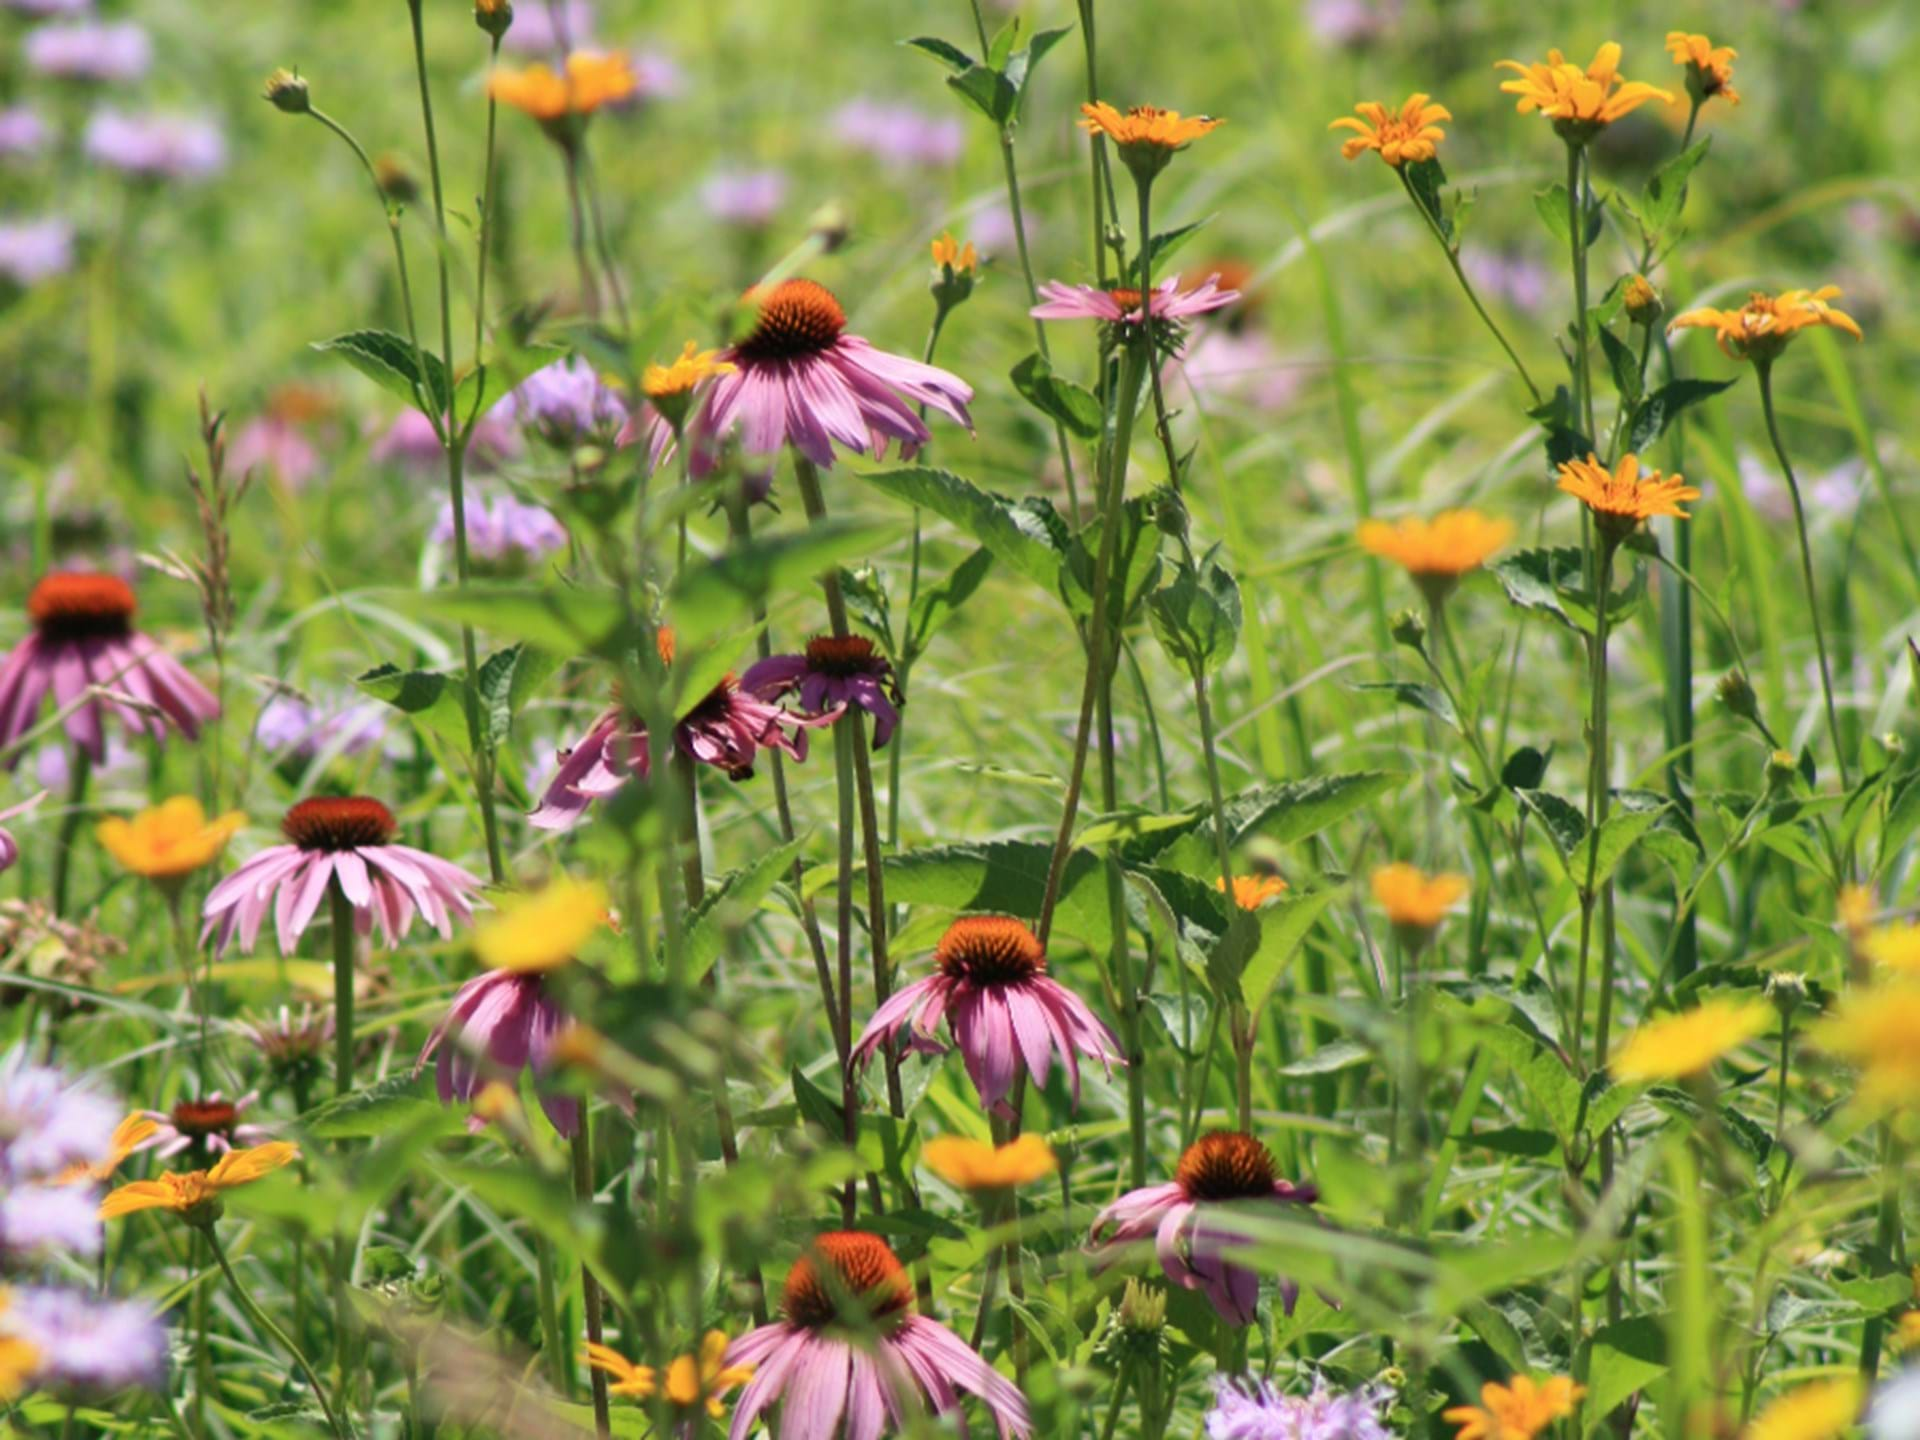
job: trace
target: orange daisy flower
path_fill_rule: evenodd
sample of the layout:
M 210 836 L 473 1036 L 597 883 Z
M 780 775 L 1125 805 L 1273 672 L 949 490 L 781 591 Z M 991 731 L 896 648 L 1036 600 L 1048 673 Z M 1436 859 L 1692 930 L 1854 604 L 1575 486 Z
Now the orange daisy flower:
M 1741 98 L 1732 86 L 1732 63 L 1738 52 L 1729 46 L 1714 47 L 1707 35 L 1675 31 L 1668 32 L 1665 43 L 1674 61 L 1688 68 L 1688 90 L 1702 101 L 1716 96 L 1736 106 Z
M 1573 460 L 1560 464 L 1558 489 L 1575 496 L 1593 513 L 1602 531 L 1617 541 L 1631 534 L 1644 520 L 1657 516 L 1690 519 L 1689 513 L 1680 508 L 1680 502 L 1698 499 L 1701 491 L 1685 484 L 1682 475 L 1664 476 L 1657 470 L 1641 476 L 1638 455 L 1627 454 L 1612 473 L 1591 452 L 1585 460 Z
M 1258 910 L 1268 903 L 1281 897 L 1288 888 L 1286 880 L 1277 875 L 1256 873 L 1232 877 L 1232 893 L 1237 908 L 1251 911 Z M 1225 878 L 1216 879 L 1216 889 L 1225 894 L 1228 888 Z
M 1329 130 L 1350 129 L 1356 133 L 1342 142 L 1342 157 L 1351 161 L 1367 150 L 1377 151 L 1384 162 L 1396 168 L 1406 161 L 1426 161 L 1435 157 L 1437 145 L 1446 137 L 1438 122 L 1453 119 L 1448 108 L 1431 102 L 1426 93 L 1414 93 L 1396 113 L 1378 102 L 1368 101 L 1355 105 L 1356 114 L 1364 118 L 1342 117 L 1330 123 Z
M 1121 157 L 1140 183 L 1149 182 L 1179 151 L 1225 122 L 1208 116 L 1183 116 L 1180 112 L 1151 106 L 1134 106 L 1124 113 L 1106 102 L 1082 104 L 1080 126 L 1092 134 L 1104 134 L 1114 142 Z
M 1456 1406 L 1443 1411 L 1443 1419 L 1458 1426 L 1456 1440 L 1530 1440 L 1556 1420 L 1573 1414 L 1574 1402 L 1586 1391 L 1567 1377 L 1555 1376 L 1538 1383 L 1526 1375 L 1515 1375 L 1506 1387 L 1490 1381 L 1482 1386 L 1480 1406 Z
M 1430 932 L 1440 925 L 1448 913 L 1469 891 L 1469 883 L 1464 876 L 1446 873 L 1429 876 L 1411 864 L 1396 863 L 1375 870 L 1371 878 L 1372 892 L 1395 928 L 1403 931 Z
M 1570 140 L 1582 141 L 1654 98 L 1673 103 L 1673 94 L 1645 83 L 1624 81 L 1618 72 L 1622 47 L 1614 41 L 1601 45 L 1592 63 L 1584 69 L 1566 59 L 1559 49 L 1550 49 L 1546 63 L 1527 64 L 1511 60 L 1498 61 L 1495 67 L 1514 70 L 1520 78 L 1501 83 L 1501 91 L 1518 96 L 1516 108 L 1520 114 L 1537 112 L 1554 122 L 1557 131 Z
M 1703 307 L 1685 312 L 1670 322 L 1669 332 L 1685 328 L 1713 329 L 1719 349 L 1731 358 L 1767 363 L 1777 357 L 1801 330 L 1821 326 L 1842 330 L 1857 339 L 1864 338 L 1856 320 L 1827 303 L 1843 292 L 1831 284 L 1816 290 L 1788 290 L 1775 295 L 1752 291 L 1745 306 L 1732 311 Z
M 1467 508 L 1442 511 L 1430 520 L 1412 515 L 1396 521 L 1368 520 L 1359 527 L 1358 541 L 1367 552 L 1400 564 L 1426 593 L 1443 598 L 1464 575 L 1480 567 L 1511 539 L 1514 527 L 1510 521 Z
M 152 1179 L 133 1182 L 114 1190 L 100 1203 L 99 1218 L 110 1221 L 142 1210 L 163 1209 L 197 1222 L 214 1217 L 218 1211 L 208 1212 L 223 1192 L 257 1180 L 299 1158 L 298 1146 L 288 1142 L 271 1142 L 254 1148 L 228 1151 L 211 1170 L 162 1174 Z
M 638 83 L 625 54 L 582 50 L 567 56 L 563 72 L 556 72 L 545 64 L 535 64 L 524 69 L 496 68 L 488 78 L 488 97 L 528 114 L 550 127 L 572 116 L 587 116 L 603 105 L 633 96 Z

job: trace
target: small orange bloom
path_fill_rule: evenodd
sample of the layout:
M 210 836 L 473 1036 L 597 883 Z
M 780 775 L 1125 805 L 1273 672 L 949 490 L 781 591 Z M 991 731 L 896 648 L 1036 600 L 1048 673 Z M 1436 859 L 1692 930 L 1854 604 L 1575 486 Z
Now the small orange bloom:
M 1442 511 L 1430 520 L 1408 516 L 1397 521 L 1367 520 L 1358 531 L 1359 544 L 1369 553 L 1400 563 L 1423 589 L 1449 591 L 1460 577 L 1480 567 L 1511 539 L 1514 525 L 1506 519 L 1491 517 L 1470 508 Z
M 1731 105 L 1738 105 L 1740 98 L 1732 85 L 1732 63 L 1738 52 L 1729 46 L 1714 47 L 1708 36 L 1675 30 L 1666 35 L 1666 45 L 1674 61 L 1688 68 L 1688 88 L 1702 100 L 1718 96 Z
M 1656 470 L 1641 478 L 1638 457 L 1630 453 L 1621 459 L 1615 471 L 1609 472 L 1591 452 L 1587 458 L 1560 464 L 1558 489 L 1575 496 L 1593 513 L 1601 529 L 1618 541 L 1633 532 L 1646 519 L 1660 515 L 1688 519 L 1690 514 L 1680 508 L 1680 502 L 1698 499 L 1701 491 L 1685 484 L 1682 475 L 1664 476 Z
M 196 797 L 175 796 L 130 818 L 115 815 L 101 822 L 95 832 L 101 844 L 122 868 L 162 884 L 178 881 L 218 859 L 229 839 L 245 822 L 245 815 L 235 810 L 210 820 Z
M 1149 106 L 1134 106 L 1124 114 L 1105 101 L 1081 105 L 1081 127 L 1091 133 L 1103 134 L 1113 140 L 1122 158 L 1139 182 L 1146 183 L 1171 160 L 1173 155 L 1225 122 L 1208 116 L 1182 116 L 1180 112 Z
M 1351 161 L 1367 150 L 1377 151 L 1384 162 L 1396 168 L 1406 161 L 1418 162 L 1433 159 L 1445 133 L 1437 123 L 1453 119 L 1446 107 L 1431 102 L 1428 94 L 1413 93 L 1397 113 L 1374 101 L 1361 102 L 1354 107 L 1361 119 L 1342 117 L 1330 123 L 1329 130 L 1349 129 L 1357 133 L 1342 142 L 1342 156 Z
M 1672 94 L 1642 82 L 1625 82 L 1618 73 L 1622 47 L 1614 41 L 1601 45 L 1593 62 L 1584 69 L 1568 61 L 1559 49 L 1550 49 L 1546 62 L 1529 65 L 1510 60 L 1498 61 L 1495 68 L 1514 70 L 1521 78 L 1501 83 L 1501 91 L 1519 96 L 1516 108 L 1522 115 L 1536 111 L 1553 122 L 1563 137 L 1580 142 L 1654 98 L 1673 103 Z
M 950 232 L 944 232 L 939 238 L 932 242 L 931 251 L 933 263 L 937 266 L 951 269 L 956 275 L 973 273 L 978 268 L 978 257 L 976 249 L 971 240 L 963 244 L 954 239 Z
M 1375 870 L 1371 878 L 1372 893 L 1396 928 L 1430 932 L 1441 924 L 1447 913 L 1469 891 L 1469 882 L 1462 876 L 1446 873 L 1429 876 L 1411 864 L 1396 863 Z
M 1774 296 L 1754 291 L 1741 309 L 1729 311 L 1703 307 L 1680 314 L 1669 326 L 1669 332 L 1684 328 L 1713 329 L 1719 349 L 1731 358 L 1768 362 L 1776 358 L 1799 331 L 1820 325 L 1841 330 L 1860 340 L 1863 336 L 1859 325 L 1848 315 L 1826 303 L 1843 293 L 1831 284 L 1814 291 L 1788 290 Z
M 1573 1414 L 1574 1403 L 1586 1390 L 1567 1377 L 1555 1376 L 1538 1383 L 1526 1375 L 1516 1375 L 1506 1387 L 1490 1381 L 1482 1386 L 1480 1406 L 1455 1406 L 1443 1412 L 1443 1419 L 1460 1426 L 1455 1440 L 1530 1440 L 1556 1420 Z
M 948 1182 L 967 1191 L 995 1191 L 1017 1187 L 1055 1172 L 1059 1164 L 1053 1150 L 1040 1135 L 1026 1133 L 1001 1146 L 954 1136 L 940 1136 L 925 1142 L 921 1155 L 926 1165 Z
M 1269 902 L 1278 899 L 1288 888 L 1287 883 L 1281 876 L 1269 874 L 1235 875 L 1232 880 L 1232 891 L 1237 908 L 1251 911 L 1260 909 Z M 1224 893 L 1227 888 L 1226 879 L 1216 879 L 1216 889 Z
M 524 69 L 496 68 L 488 78 L 488 96 L 550 125 L 574 115 L 586 117 L 602 106 L 634 95 L 638 83 L 625 54 L 582 50 L 568 55 L 561 74 L 544 64 L 535 64 Z
M 270 1142 L 256 1148 L 228 1151 L 211 1170 L 163 1174 L 150 1180 L 132 1182 L 111 1192 L 99 1205 L 100 1219 L 111 1220 L 143 1210 L 162 1209 L 193 1219 L 200 1219 L 224 1191 L 251 1183 L 290 1163 L 300 1155 L 297 1146 L 289 1142 Z

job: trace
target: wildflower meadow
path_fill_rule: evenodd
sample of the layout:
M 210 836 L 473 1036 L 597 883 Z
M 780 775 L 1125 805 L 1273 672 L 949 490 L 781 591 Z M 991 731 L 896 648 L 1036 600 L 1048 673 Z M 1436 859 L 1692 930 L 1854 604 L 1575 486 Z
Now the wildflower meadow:
M 1088 1440 L 1920 1440 L 1920 429 L 1920 329 L 1901 298 L 1920 274 L 1920 10 L 1909 0 L 1247 0 L 1217 7 L 1120 0 L 334 0 L 0 0 L 0 1429 L 36 1440 L 1084 1437 Z

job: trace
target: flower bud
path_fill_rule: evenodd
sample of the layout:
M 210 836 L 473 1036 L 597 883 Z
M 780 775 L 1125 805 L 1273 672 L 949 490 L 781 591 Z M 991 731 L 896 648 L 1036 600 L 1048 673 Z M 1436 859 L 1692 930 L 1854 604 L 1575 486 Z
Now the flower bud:
M 420 193 L 417 177 L 404 161 L 392 154 L 383 154 L 374 161 L 374 178 L 382 194 L 397 205 L 410 205 L 418 199 Z
M 1154 522 L 1161 532 L 1172 538 L 1179 539 L 1187 535 L 1189 528 L 1189 515 L 1181 495 L 1171 485 L 1163 485 L 1154 491 L 1149 498 Z
M 1748 678 L 1743 671 L 1735 669 L 1727 672 L 1722 676 L 1716 688 L 1719 701 L 1736 717 L 1750 721 L 1758 721 L 1757 696 Z
M 495 40 L 500 39 L 512 25 L 514 16 L 513 7 L 509 0 L 475 0 L 474 17 L 476 26 Z
M 1390 632 L 1393 639 L 1399 644 L 1416 651 L 1422 651 L 1427 633 L 1427 621 L 1416 609 L 1408 608 L 1395 613 L 1390 622 Z
M 950 233 L 943 233 L 931 246 L 934 269 L 929 289 L 942 313 L 970 298 L 979 266 L 979 260 L 975 247 L 970 241 L 963 244 L 954 240 Z
M 278 67 L 268 76 L 263 89 L 263 98 L 283 112 L 290 114 L 305 114 L 311 110 L 308 84 L 297 72 Z
M 818 241 L 822 254 L 831 254 L 842 248 L 850 236 L 851 222 L 845 208 L 836 202 L 831 202 L 818 208 L 808 219 L 809 233 Z
M 1765 995 L 1784 1019 L 1789 1017 L 1806 1001 L 1808 989 L 1805 977 L 1797 972 L 1780 971 L 1769 976 L 1765 986 Z
M 1783 749 L 1775 749 L 1769 757 L 1766 769 L 1766 786 L 1768 794 L 1775 797 L 1783 795 L 1791 789 L 1799 773 L 1798 764 L 1792 753 Z
M 1658 292 L 1644 275 L 1636 273 L 1625 284 L 1622 294 L 1624 310 L 1633 324 L 1649 328 L 1658 323 L 1664 314 L 1664 305 Z

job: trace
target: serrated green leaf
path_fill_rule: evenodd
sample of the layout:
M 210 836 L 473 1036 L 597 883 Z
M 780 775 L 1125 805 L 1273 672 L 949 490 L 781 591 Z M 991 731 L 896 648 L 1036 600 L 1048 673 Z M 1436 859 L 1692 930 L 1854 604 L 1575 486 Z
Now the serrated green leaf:
M 412 344 L 402 337 L 376 328 L 346 332 L 327 340 L 313 342 L 312 349 L 341 357 L 364 375 L 419 409 L 422 394 L 434 408 L 433 413 L 443 417 L 449 413 L 452 392 L 442 360 L 425 350 L 417 354 Z
M 1101 433 L 1103 418 L 1099 400 L 1082 386 L 1053 374 L 1047 361 L 1036 352 L 1021 360 L 1010 373 L 1015 388 L 1033 406 L 1081 439 L 1093 439 Z
M 968 53 L 956 46 L 937 37 L 919 36 L 900 42 L 908 47 L 916 49 L 938 60 L 956 72 L 962 72 L 974 66 L 976 62 Z
M 1046 524 L 1033 510 L 987 492 L 959 475 L 931 468 L 909 467 L 893 470 L 858 473 L 858 478 L 881 492 L 927 510 L 956 525 L 1014 571 L 1055 593 L 1062 568 L 1062 551 Z
M 697 983 L 723 954 L 728 935 L 748 922 L 783 876 L 789 872 L 805 844 L 805 836 L 766 851 L 750 864 L 725 874 L 688 917 L 683 951 L 688 983 Z

